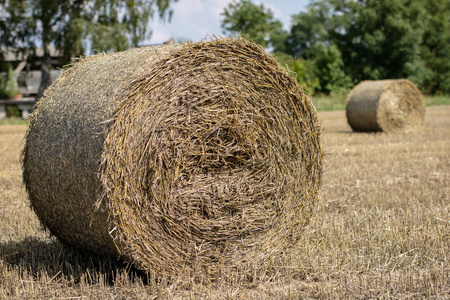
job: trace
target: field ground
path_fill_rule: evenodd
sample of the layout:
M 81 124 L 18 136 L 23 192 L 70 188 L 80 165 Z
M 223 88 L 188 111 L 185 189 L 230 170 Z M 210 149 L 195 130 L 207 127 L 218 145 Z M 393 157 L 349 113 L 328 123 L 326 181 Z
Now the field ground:
M 321 112 L 328 111 L 345 110 L 346 104 L 347 94 L 337 94 L 339 95 L 322 96 L 318 95 L 312 97 L 312 101 L 317 110 Z M 424 95 L 424 101 L 426 106 L 446 105 L 450 105 L 450 95 Z M 27 121 L 20 119 L 20 112 L 14 107 L 9 107 L 15 111 L 9 111 L 7 114 L 12 116 L 0 120 L 0 125 L 25 125 Z
M 157 280 L 111 260 L 86 255 L 65 247 L 41 229 L 37 219 L 30 209 L 21 181 L 21 171 L 19 160 L 25 129 L 25 125 L 0 125 L 0 299 L 182 299 L 380 299 L 450 299 L 450 106 L 427 106 L 424 126 L 416 133 L 390 135 L 382 133 L 352 133 L 346 122 L 344 111 L 320 112 L 324 127 L 323 140 L 326 155 L 321 199 L 317 201 L 311 222 L 304 232 L 303 238 L 293 253 L 278 256 L 269 261 L 243 268 L 236 274 L 223 269 L 223 277 L 211 284 L 201 284 L 195 276 L 182 276 L 173 282 Z

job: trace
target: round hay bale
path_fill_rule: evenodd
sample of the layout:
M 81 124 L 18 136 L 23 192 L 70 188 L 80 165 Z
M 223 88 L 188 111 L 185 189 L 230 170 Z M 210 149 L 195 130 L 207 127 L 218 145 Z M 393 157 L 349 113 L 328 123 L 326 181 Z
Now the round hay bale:
M 346 105 L 346 112 L 348 123 L 354 131 L 373 131 L 396 132 L 408 132 L 413 130 L 422 125 L 425 111 L 425 107 L 422 95 L 415 85 L 408 80 L 402 79 L 397 80 L 364 81 L 354 87 L 349 96 Z
M 113 54 L 91 56 L 81 60 L 64 72 L 48 90 L 29 119 L 29 126 L 22 155 L 23 180 L 34 210 L 45 227 L 66 244 L 97 253 L 120 258 L 133 263 L 138 268 L 160 274 L 172 274 L 181 270 L 198 268 L 211 273 L 217 263 L 233 265 L 255 259 L 264 259 L 277 252 L 289 250 L 298 241 L 303 227 L 308 223 L 321 181 L 323 156 L 320 141 L 321 125 L 314 107 L 295 80 L 286 73 L 271 56 L 254 43 L 241 39 L 220 39 L 208 42 L 141 48 Z

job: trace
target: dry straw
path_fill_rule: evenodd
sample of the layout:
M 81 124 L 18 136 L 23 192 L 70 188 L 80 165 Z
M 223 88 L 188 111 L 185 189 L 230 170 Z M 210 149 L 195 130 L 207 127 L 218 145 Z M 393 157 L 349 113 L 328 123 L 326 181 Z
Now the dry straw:
M 276 253 L 292 249 L 310 218 L 312 206 L 317 197 L 322 172 L 321 125 L 313 105 L 294 79 L 285 72 L 272 57 L 254 43 L 241 39 L 219 39 L 212 41 L 189 44 L 141 48 L 119 53 L 87 57 L 66 70 L 46 92 L 30 119 L 22 156 L 23 178 L 32 206 L 42 223 L 64 243 L 93 252 L 123 259 L 144 270 L 167 275 L 185 269 L 199 269 L 212 274 L 217 264 L 235 265 L 257 259 L 265 259 Z
M 408 80 L 402 79 L 397 80 L 364 81 L 354 87 L 347 100 L 346 109 L 347 119 L 349 124 L 354 131 L 373 131 L 396 132 L 407 132 L 415 130 L 422 125 L 424 117 L 425 109 L 423 98 L 420 92 L 414 84 Z

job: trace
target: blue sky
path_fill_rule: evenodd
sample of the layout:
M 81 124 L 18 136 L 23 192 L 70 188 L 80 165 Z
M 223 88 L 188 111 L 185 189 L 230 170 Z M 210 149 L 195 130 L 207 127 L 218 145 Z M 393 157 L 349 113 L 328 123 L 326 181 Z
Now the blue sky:
M 187 39 L 195 42 L 211 35 L 224 36 L 221 26 L 222 17 L 220 15 L 232 0 L 178 0 L 172 7 L 174 12 L 170 23 L 162 21 L 156 18 L 149 24 L 153 32 L 151 39 L 143 44 L 159 44 L 164 42 L 171 38 L 178 39 Z M 275 17 L 282 22 L 285 29 L 290 29 L 290 24 L 291 16 L 305 10 L 309 0 L 253 0 L 252 2 L 256 4 L 262 4 L 273 11 Z

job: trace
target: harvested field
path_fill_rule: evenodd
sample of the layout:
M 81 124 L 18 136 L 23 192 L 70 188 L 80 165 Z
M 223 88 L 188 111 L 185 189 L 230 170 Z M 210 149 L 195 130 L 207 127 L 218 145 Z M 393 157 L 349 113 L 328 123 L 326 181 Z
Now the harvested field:
M 159 297 L 163 299 L 199 298 L 216 299 L 285 299 L 311 298 L 340 299 L 344 298 L 385 299 L 450 299 L 450 151 L 450 106 L 435 106 L 426 108 L 424 124 L 417 132 L 407 134 L 353 133 L 346 120 L 345 111 L 323 112 L 318 115 L 323 119 L 325 160 L 321 199 L 316 202 L 310 224 L 304 231 L 297 250 L 289 254 L 276 256 L 262 264 L 248 265 L 237 271 L 224 268 L 220 280 L 208 285 L 202 283 L 202 278 L 181 273 L 176 280 L 169 282 L 163 278 L 155 278 L 112 260 L 99 257 L 92 257 L 65 247 L 41 230 L 38 219 L 30 209 L 21 181 L 19 158 L 26 126 L 0 126 L 0 263 L 0 298 L 15 299 L 69 298 L 74 299 L 150 299 Z

